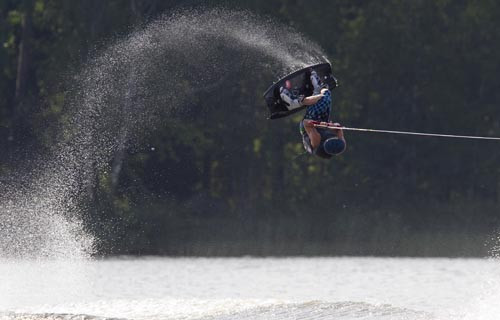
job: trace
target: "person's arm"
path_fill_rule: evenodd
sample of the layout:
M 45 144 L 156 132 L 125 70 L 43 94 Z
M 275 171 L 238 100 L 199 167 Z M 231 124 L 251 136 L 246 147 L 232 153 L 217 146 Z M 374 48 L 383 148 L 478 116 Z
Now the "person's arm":
M 304 98 L 302 101 L 302 105 L 308 105 L 306 106 L 312 105 L 318 102 L 324 95 L 323 94 L 319 94 L 317 95 L 309 96 Z
M 339 123 L 334 123 L 333 122 L 333 126 L 329 126 L 329 128 L 333 131 L 334 131 L 338 138 L 345 141 L 344 134 L 342 129 L 336 129 L 333 127 L 341 127 L 343 126 Z M 332 123 L 324 122 L 319 122 L 319 125 L 327 126 L 332 124 Z M 304 127 L 305 125 L 307 120 L 304 121 Z M 312 126 L 315 128 L 315 127 L 313 124 Z M 312 124 L 310 123 L 309 123 L 310 125 Z
M 320 94 L 307 97 L 305 97 L 302 101 L 302 105 L 308 105 L 306 106 L 312 105 L 316 103 L 322 98 L 325 96 L 325 95 L 329 90 L 325 88 L 323 88 Z
M 310 120 L 303 120 L 304 127 L 309 137 L 311 143 L 311 147 L 314 149 L 319 146 L 319 145 L 321 141 L 321 137 L 319 133 L 316 129 L 312 121 Z
M 343 130 L 341 129 L 336 129 L 334 130 L 336 133 L 338 138 L 345 141 L 344 136 Z M 337 127 L 341 127 L 341 124 L 339 123 L 333 123 L 333 125 Z

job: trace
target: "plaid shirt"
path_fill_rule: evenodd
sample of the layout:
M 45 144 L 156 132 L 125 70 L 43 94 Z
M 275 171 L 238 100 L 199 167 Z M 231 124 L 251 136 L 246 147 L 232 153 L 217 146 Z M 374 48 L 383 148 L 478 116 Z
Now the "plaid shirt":
M 305 114 L 304 119 L 326 122 L 330 121 L 330 117 L 332 102 L 331 91 L 327 90 L 322 98 L 315 104 L 308 107 Z M 305 131 L 303 125 L 303 120 L 300 123 L 300 130 L 303 135 Z
M 329 120 L 331 110 L 332 100 L 331 93 L 328 89 L 322 98 L 315 104 L 308 107 L 305 114 L 304 119 L 328 122 Z

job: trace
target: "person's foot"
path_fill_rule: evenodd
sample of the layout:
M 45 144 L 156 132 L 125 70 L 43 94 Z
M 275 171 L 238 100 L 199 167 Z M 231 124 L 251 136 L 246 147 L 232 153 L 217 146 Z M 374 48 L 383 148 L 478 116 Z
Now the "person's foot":
M 283 99 L 284 96 L 289 97 L 287 98 L 293 99 L 291 92 L 285 87 L 281 86 L 279 91 L 280 93 L 281 98 Z
M 284 87 L 280 87 L 280 97 L 282 101 L 286 104 L 288 109 L 291 110 L 297 108 L 301 106 L 301 102 L 303 98 L 304 97 L 299 96 L 299 97 L 294 96 L 288 89 Z

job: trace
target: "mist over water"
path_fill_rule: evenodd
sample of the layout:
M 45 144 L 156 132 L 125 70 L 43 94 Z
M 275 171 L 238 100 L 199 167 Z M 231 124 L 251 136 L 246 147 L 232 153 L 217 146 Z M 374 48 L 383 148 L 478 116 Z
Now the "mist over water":
M 51 148 L 51 152 L 35 160 L 1 184 L 0 213 L 0 257 L 17 258 L 85 259 L 93 254 L 97 239 L 87 232 L 85 204 L 89 197 L 99 171 L 109 170 L 110 160 L 123 161 L 123 151 L 129 142 L 160 123 L 162 118 L 176 112 L 196 90 L 226 88 L 232 84 L 224 81 L 226 74 L 244 70 L 274 72 L 276 77 L 294 69 L 321 61 L 323 54 L 320 48 L 286 26 L 264 21 L 248 12 L 229 11 L 222 8 L 202 11 L 185 11 L 167 15 L 143 28 L 115 42 L 102 52 L 96 54 L 71 81 L 66 97 L 67 125 L 60 129 L 59 142 Z
M 277 77 L 294 69 L 320 60 L 323 54 L 319 48 L 288 28 L 263 21 L 250 13 L 214 9 L 202 12 L 179 12 L 165 16 L 141 29 L 113 42 L 108 47 L 94 55 L 70 81 L 65 97 L 65 114 L 66 124 L 58 129 L 58 139 L 47 154 L 37 155 L 20 165 L 18 170 L 0 179 L 0 264 L 2 271 L 0 291 L 0 319 L 14 319 L 18 316 L 4 312 L 26 310 L 31 306 L 46 305 L 49 312 L 54 311 L 51 305 L 59 304 L 62 313 L 73 303 L 93 295 L 87 294 L 96 280 L 90 258 L 95 254 L 99 241 L 90 231 L 93 223 L 87 219 L 87 204 L 92 201 L 92 193 L 99 172 L 109 172 L 113 168 L 112 176 L 118 176 L 127 146 L 158 125 L 164 125 L 164 119 L 182 110 L 188 100 L 200 90 L 215 90 L 232 86 L 226 79 L 228 74 L 248 70 L 254 73 L 266 71 Z M 29 314 L 19 317 L 30 318 Z

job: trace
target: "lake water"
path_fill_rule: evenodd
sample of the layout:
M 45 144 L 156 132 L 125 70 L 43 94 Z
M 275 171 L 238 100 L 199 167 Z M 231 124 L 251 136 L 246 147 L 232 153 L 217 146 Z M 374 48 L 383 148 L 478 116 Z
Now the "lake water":
M 400 258 L 249 258 L 130 258 L 67 262 L 55 261 L 22 261 L 0 260 L 0 319 L 210 319 L 446 319 L 500 319 L 500 262 L 486 259 L 422 259 Z

